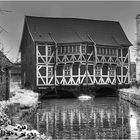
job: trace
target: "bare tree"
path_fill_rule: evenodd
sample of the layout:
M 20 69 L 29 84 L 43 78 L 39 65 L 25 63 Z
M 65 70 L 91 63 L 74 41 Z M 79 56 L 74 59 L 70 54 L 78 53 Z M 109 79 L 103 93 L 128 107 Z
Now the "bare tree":
M 5 13 L 13 12 L 13 11 L 0 8 L 0 14 L 5 15 Z M 0 33 L 4 31 L 4 32 L 8 33 L 7 30 L 5 30 L 0 24 Z

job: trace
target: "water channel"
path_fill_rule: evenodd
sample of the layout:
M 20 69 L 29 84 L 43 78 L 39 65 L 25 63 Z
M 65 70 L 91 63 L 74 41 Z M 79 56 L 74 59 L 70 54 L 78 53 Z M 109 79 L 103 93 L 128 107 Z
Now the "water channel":
M 47 135 L 52 136 L 53 139 L 140 139 L 140 108 L 138 108 L 125 101 L 120 99 L 116 97 L 103 97 L 101 98 L 95 98 L 94 100 L 86 101 L 80 101 L 76 99 L 54 99 L 46 100 L 42 101 L 41 105 L 37 112 L 36 119 L 36 128 L 40 131 L 38 132 L 44 133 Z

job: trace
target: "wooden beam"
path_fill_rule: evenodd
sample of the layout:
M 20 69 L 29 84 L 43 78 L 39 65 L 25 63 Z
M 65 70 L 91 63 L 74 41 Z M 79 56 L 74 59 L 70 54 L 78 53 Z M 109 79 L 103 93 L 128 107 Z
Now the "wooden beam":
M 58 48 L 56 40 L 54 38 L 51 33 L 48 33 L 50 37 L 54 42 L 55 43 L 55 47 L 54 54 L 55 58 L 54 61 L 55 59 L 54 64 L 54 86 L 56 94 L 57 94 L 56 85 L 56 74 L 57 60 L 57 56 L 58 56 L 57 52 L 57 48 Z
M 86 46 L 86 93 L 88 90 L 88 64 L 87 51 L 88 43 Z
M 94 46 L 93 44 L 94 48 L 95 57 L 95 61 L 94 68 L 96 66 L 97 60 L 97 50 L 95 41 L 91 38 L 89 34 L 87 34 L 87 36 L 91 41 L 92 43 L 93 41 Z

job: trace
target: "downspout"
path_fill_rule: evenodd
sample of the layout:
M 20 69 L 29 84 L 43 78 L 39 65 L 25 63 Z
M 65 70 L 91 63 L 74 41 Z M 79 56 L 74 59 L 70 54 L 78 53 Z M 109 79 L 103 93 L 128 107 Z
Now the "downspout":
M 131 82 L 130 79 L 131 81 L 130 76 L 130 48 L 128 48 L 128 84 L 132 83 Z
M 88 91 L 88 64 L 87 51 L 88 43 L 86 46 L 86 94 Z
M 54 53 L 55 57 L 54 62 L 54 84 L 55 92 L 57 95 L 56 84 L 56 73 L 57 59 L 57 47 L 58 49 L 57 45 L 58 46 L 56 41 L 52 35 L 51 33 L 48 33 L 50 37 L 53 41 L 55 44 L 55 48 Z
M 118 89 L 118 82 L 117 71 L 118 73 L 117 69 L 119 64 L 118 65 L 119 60 L 118 53 L 118 49 L 116 49 L 117 56 L 117 60 L 116 71 L 116 89 Z
M 94 71 L 97 63 L 97 50 L 95 41 L 93 40 L 89 34 L 87 34 L 87 36 L 89 39 L 94 45 L 93 44 L 94 48 L 94 54 L 95 52 L 94 56 L 95 54 L 94 67 Z M 94 84 L 95 82 L 95 70 L 94 72 Z

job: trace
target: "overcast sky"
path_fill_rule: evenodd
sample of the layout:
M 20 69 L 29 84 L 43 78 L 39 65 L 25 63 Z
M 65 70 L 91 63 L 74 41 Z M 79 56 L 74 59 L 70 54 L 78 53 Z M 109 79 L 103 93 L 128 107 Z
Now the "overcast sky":
M 0 13 L 0 26 L 2 26 L 8 33 L 4 32 L 4 31 L 0 33 L 0 42 L 3 42 L 0 46 L 4 46 L 6 52 L 8 52 L 8 57 L 12 60 L 16 60 L 17 58 L 23 28 L 24 16 L 25 15 L 39 16 L 52 17 L 64 17 L 83 18 L 99 20 L 110 20 L 119 21 L 127 36 L 133 45 L 134 44 L 136 43 L 136 15 L 140 13 L 140 1 L 87 1 L 89 2 L 83 1 L 68 1 L 70 2 L 64 1 L 60 1 L 62 2 L 56 1 L 51 2 L 47 1 L 42 1 L 44 2 L 38 1 L 0 1 L 0 9 L 12 11 L 12 12 L 5 13 L 7 12 Z M 134 60 L 134 58 L 131 54 L 131 59 Z

